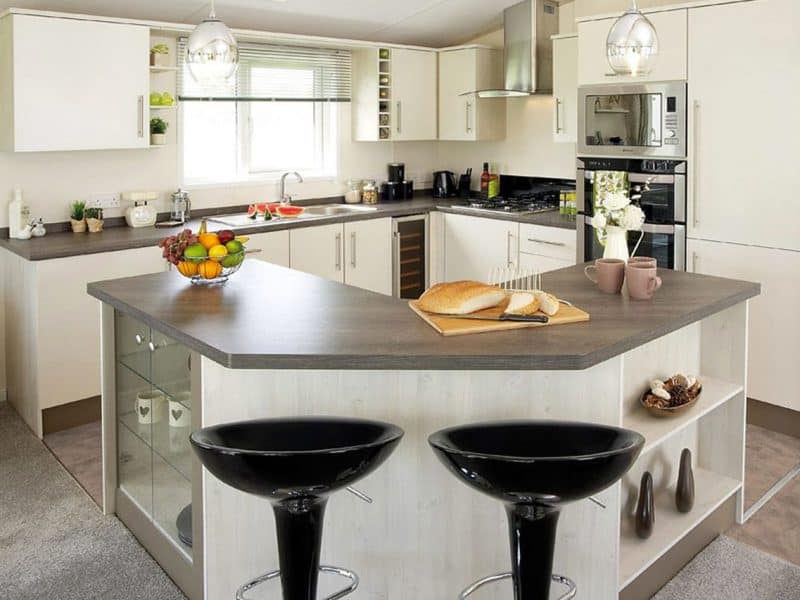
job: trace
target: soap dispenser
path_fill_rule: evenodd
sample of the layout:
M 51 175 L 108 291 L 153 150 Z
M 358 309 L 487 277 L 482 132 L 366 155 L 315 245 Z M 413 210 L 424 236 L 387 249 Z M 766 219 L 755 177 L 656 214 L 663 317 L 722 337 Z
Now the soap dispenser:
M 22 190 L 20 186 L 16 186 L 13 191 L 12 199 L 8 206 L 9 214 L 9 237 L 13 239 L 30 239 L 29 232 L 24 231 L 29 224 L 30 220 L 30 207 L 24 202 Z

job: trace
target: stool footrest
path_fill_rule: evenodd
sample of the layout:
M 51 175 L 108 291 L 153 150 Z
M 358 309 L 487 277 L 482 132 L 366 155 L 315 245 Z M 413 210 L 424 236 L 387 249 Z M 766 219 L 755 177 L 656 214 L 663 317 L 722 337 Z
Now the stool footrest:
M 486 585 L 502 580 L 512 578 L 513 574 L 509 572 L 491 575 L 483 578 L 473 583 L 462 591 L 458 596 L 458 600 L 464 600 L 479 589 Z M 576 597 L 577 587 L 573 581 L 566 577 L 560 575 L 552 574 L 552 581 L 566 586 L 569 589 L 557 600 L 569 600 Z
M 340 567 L 330 566 L 319 566 L 320 572 L 338 575 L 347 579 L 351 582 L 349 586 L 323 599 L 325 600 L 338 600 L 347 596 L 356 590 L 360 581 L 358 575 L 354 572 Z M 276 570 L 265 574 L 253 580 L 248 582 L 239 588 L 236 593 L 236 600 L 247 600 L 244 595 L 247 592 L 260 585 L 280 576 L 280 571 Z

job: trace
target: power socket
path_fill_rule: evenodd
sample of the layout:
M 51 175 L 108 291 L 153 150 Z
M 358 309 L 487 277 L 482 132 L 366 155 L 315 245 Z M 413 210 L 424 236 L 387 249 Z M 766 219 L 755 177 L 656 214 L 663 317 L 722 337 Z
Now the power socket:
M 116 208 L 120 208 L 120 195 L 117 193 L 105 193 L 103 194 L 92 194 L 88 203 L 87 202 L 87 207 L 92 208 L 111 209 Z

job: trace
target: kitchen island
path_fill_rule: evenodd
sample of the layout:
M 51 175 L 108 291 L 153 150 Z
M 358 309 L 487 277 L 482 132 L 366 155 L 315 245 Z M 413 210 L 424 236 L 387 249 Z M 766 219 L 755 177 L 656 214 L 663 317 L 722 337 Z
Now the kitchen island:
M 222 287 L 193 287 L 172 272 L 89 284 L 89 293 L 103 302 L 103 385 L 105 509 L 120 516 L 191 598 L 230 598 L 240 584 L 275 567 L 277 560 L 272 514 L 265 501 L 234 491 L 203 471 L 188 449 L 189 427 L 170 427 L 164 422 L 139 423 L 136 396 L 155 391 L 191 412 L 191 428 L 250 418 L 312 414 L 346 415 L 386 420 L 405 428 L 406 436 L 392 459 L 358 486 L 375 499 L 371 506 L 348 494 L 338 494 L 329 504 L 322 558 L 361 574 L 360 597 L 402 599 L 452 598 L 468 583 L 488 573 L 508 570 L 508 553 L 503 508 L 459 483 L 438 464 L 427 444 L 427 435 L 442 427 L 479 420 L 518 418 L 569 419 L 624 426 L 641 432 L 647 439 L 645 450 L 627 477 L 598 496 L 606 509 L 587 501 L 566 507 L 561 518 L 553 570 L 573 578 L 588 597 L 601 600 L 614 598 L 722 505 L 734 498 L 737 520 L 742 519 L 748 300 L 760 293 L 758 284 L 666 271 L 662 291 L 649 303 L 600 294 L 583 275 L 581 265 L 545 274 L 543 287 L 592 314 L 588 323 L 451 338 L 441 337 L 410 311 L 405 302 L 261 262 L 250 261 Z M 637 404 L 650 379 L 679 372 L 698 374 L 705 388 L 694 408 L 673 419 L 654 419 Z M 640 476 L 646 469 L 653 473 L 656 490 L 656 528 L 649 540 L 636 539 L 630 524 Z M 693 511 L 679 514 L 672 500 L 681 449 L 692 449 L 697 493 Z M 192 548 L 183 543 L 175 520 L 187 504 L 192 503 Z M 323 578 L 321 594 L 334 591 Z

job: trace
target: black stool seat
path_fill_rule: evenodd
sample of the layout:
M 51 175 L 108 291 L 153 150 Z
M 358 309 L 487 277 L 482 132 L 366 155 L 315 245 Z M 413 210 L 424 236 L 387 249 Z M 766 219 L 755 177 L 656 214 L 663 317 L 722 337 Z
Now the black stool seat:
M 284 600 L 316 600 L 320 550 L 325 505 L 329 495 L 354 483 L 374 471 L 391 455 L 403 436 L 403 430 L 391 424 L 373 421 L 331 417 L 269 419 L 239 422 L 210 427 L 192 433 L 189 440 L 204 466 L 217 478 L 236 489 L 266 498 L 272 503 L 276 521 L 282 587 Z M 258 584 L 273 577 L 259 577 Z M 242 587 L 251 589 L 254 581 Z
M 501 501 L 506 505 L 511 536 L 512 572 L 516 600 L 536 600 L 549 598 L 549 589 L 552 578 L 552 562 L 558 514 L 561 506 L 569 502 L 587 498 L 614 484 L 631 468 L 646 441 L 639 433 L 619 428 L 575 422 L 541 421 L 510 421 L 506 422 L 480 423 L 445 429 L 431 435 L 428 440 L 440 461 L 464 483 Z

